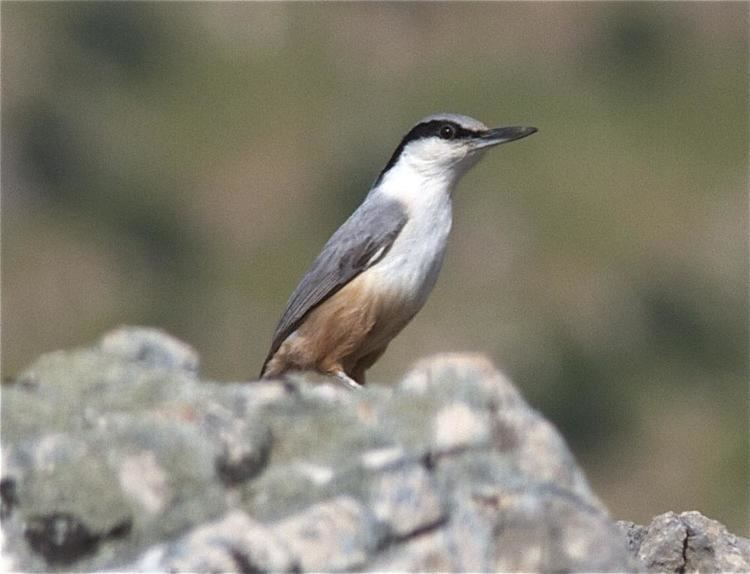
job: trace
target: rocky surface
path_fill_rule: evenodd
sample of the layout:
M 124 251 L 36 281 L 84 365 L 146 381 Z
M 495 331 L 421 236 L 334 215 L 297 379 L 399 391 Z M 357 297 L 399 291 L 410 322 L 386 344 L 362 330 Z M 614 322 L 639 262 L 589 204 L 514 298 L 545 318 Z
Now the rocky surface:
M 120 571 L 261 572 L 373 570 L 382 571 L 749 571 L 750 543 L 697 513 L 661 515 L 647 527 L 613 522 L 591 489 L 561 437 L 486 360 L 476 356 L 444 355 L 421 362 L 393 387 L 375 385 L 354 393 L 329 381 L 300 376 L 285 382 L 218 383 L 199 379 L 197 355 L 189 346 L 153 329 L 124 328 L 109 334 L 93 347 L 44 355 L 3 390 L 1 512 L 4 540 L 2 566 L 5 571 Z
M 630 550 L 642 563 L 647 570 L 655 572 L 750 572 L 750 540 L 730 534 L 723 525 L 702 515 L 697 511 L 679 513 L 669 512 L 658 516 L 647 526 L 639 526 L 629 522 L 621 521 L 617 523 L 626 535 Z

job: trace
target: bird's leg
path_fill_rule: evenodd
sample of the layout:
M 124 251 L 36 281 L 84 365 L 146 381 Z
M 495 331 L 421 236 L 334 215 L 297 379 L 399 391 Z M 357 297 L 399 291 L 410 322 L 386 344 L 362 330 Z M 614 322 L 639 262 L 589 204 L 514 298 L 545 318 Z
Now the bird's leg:
M 386 350 L 387 344 L 382 347 L 360 358 L 351 370 L 352 378 L 360 384 L 365 385 L 366 370 L 370 368 L 384 353 Z
M 333 375 L 345 386 L 350 389 L 355 390 L 362 389 L 363 386 L 350 377 L 342 370 L 333 371 Z

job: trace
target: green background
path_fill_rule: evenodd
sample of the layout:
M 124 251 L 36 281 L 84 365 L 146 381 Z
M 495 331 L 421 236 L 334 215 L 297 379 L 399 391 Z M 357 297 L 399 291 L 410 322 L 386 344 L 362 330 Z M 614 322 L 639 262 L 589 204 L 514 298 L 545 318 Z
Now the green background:
M 358 204 L 405 131 L 422 116 L 441 111 L 469 114 L 490 125 L 535 125 L 540 133 L 493 152 L 465 178 L 455 197 L 454 232 L 441 276 L 428 304 L 370 373 L 371 382 L 396 378 L 419 357 L 447 350 L 484 352 L 515 381 L 532 404 L 559 425 L 600 495 L 617 518 L 646 522 L 660 511 L 697 509 L 748 535 L 748 240 L 747 236 L 748 62 L 748 11 L 745 3 L 2 3 L 2 371 L 11 377 L 41 352 L 88 343 L 120 323 L 156 325 L 193 344 L 203 356 L 204 372 L 217 379 L 242 380 L 256 375 L 287 297 L 328 236 Z

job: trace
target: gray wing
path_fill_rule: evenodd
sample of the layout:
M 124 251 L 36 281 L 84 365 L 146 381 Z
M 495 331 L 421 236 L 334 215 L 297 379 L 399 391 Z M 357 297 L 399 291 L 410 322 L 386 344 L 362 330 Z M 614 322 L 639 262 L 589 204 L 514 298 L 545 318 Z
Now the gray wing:
M 287 337 L 298 327 L 309 312 L 333 295 L 351 280 L 381 259 L 390 248 L 406 222 L 408 216 L 400 203 L 394 200 L 385 200 L 381 197 L 376 201 L 365 201 L 330 238 L 293 293 L 274 333 L 271 348 L 263 364 L 261 377 L 267 364 Z

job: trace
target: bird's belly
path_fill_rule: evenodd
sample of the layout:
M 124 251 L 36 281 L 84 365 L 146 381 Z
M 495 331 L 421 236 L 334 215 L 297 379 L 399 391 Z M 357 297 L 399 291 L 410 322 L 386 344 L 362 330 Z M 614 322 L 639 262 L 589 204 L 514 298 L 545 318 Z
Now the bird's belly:
M 391 261 L 389 265 L 381 267 L 373 267 L 363 275 L 369 291 L 377 293 L 385 312 L 398 309 L 399 314 L 406 315 L 411 318 L 424 304 L 436 282 L 442 262 L 442 253 L 439 258 L 417 264 L 404 258 L 400 261 Z
M 282 344 L 279 353 L 287 357 L 288 361 L 300 366 L 314 366 L 325 372 L 334 371 L 337 365 L 342 365 L 348 373 L 361 358 L 383 349 L 405 326 L 421 306 L 409 292 L 392 288 L 380 281 L 371 268 L 360 275 L 310 313 L 302 325 Z
M 396 281 L 384 282 L 379 275 L 369 271 L 364 273 L 356 281 L 362 287 L 363 296 L 358 303 L 358 316 L 367 317 L 368 328 L 366 334 L 362 337 L 353 354 L 356 357 L 366 356 L 373 352 L 383 348 L 406 326 L 423 305 L 429 292 L 423 286 L 419 289 L 414 289 L 411 285 L 407 286 L 404 281 Z
M 369 292 L 377 295 L 376 299 L 380 301 L 378 314 L 388 318 L 387 322 L 390 336 L 395 336 L 424 305 L 435 284 L 442 265 L 449 226 L 445 226 L 443 232 L 437 231 L 427 238 L 420 241 L 410 241 L 409 233 L 399 238 L 392 248 L 380 262 L 362 274 Z
M 382 260 L 365 272 L 368 285 L 371 289 L 382 292 L 410 318 L 420 310 L 432 291 L 443 264 L 443 258 L 450 228 L 450 219 L 443 225 L 434 225 L 429 230 L 416 225 L 412 228 L 408 225 Z

